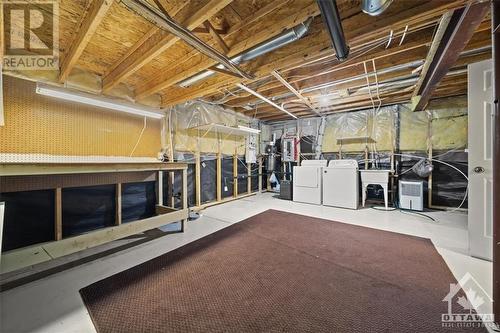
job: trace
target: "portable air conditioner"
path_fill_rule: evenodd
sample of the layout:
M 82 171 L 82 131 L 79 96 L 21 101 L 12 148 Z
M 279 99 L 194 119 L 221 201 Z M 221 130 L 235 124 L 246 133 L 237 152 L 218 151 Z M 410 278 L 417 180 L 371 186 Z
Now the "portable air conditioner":
M 406 209 L 410 210 L 423 211 L 423 181 L 403 181 L 399 180 L 399 203 L 401 209 Z

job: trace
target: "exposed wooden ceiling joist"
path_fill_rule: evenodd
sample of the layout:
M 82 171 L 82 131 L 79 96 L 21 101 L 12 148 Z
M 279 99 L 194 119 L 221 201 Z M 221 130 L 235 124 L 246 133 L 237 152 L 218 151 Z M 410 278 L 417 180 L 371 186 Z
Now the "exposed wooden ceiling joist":
M 312 105 L 310 101 L 306 98 L 298 91 L 288 82 L 276 71 L 273 71 L 271 74 L 280 82 L 292 93 L 298 98 L 305 104 L 310 107 L 311 111 L 319 115 L 321 115 L 321 113 L 317 108 Z
M 107 92 L 138 70 L 143 66 L 161 53 L 165 51 L 176 43 L 180 39 L 159 29 L 154 35 L 149 38 L 131 54 L 127 58 L 122 60 L 116 68 L 103 78 L 103 91 Z M 199 26 L 205 21 L 210 18 L 234 0 L 208 0 L 203 6 L 199 8 L 185 19 L 182 24 L 186 29 L 191 30 Z M 173 16 L 174 20 L 179 21 L 179 17 Z
M 444 17 L 442 22 L 445 22 L 444 31 L 437 35 L 439 38 L 438 43 L 432 48 L 426 61 L 431 64 L 427 65 L 421 75 L 421 80 L 414 94 L 413 105 L 413 110 L 423 110 L 429 101 L 433 91 L 441 80 L 455 63 L 459 57 L 460 53 L 465 47 L 482 21 L 489 8 L 489 3 L 485 2 L 480 2 L 473 4 L 469 4 L 464 8 L 454 10 L 452 14 Z
M 59 80 L 60 82 L 64 82 L 77 62 L 91 38 L 104 18 L 106 14 L 113 4 L 113 0 L 94 0 L 90 5 L 90 7 L 82 20 L 73 42 L 71 46 L 64 56 L 60 69 Z
M 222 38 L 210 22 L 208 20 L 204 22 L 204 25 L 207 29 L 212 37 L 217 43 L 224 54 L 228 54 L 229 50 L 229 48 Z
M 210 68 L 218 63 L 210 59 L 200 58 L 196 65 L 185 68 L 178 68 L 160 73 L 154 78 L 136 89 L 136 98 L 141 99 L 146 97 L 159 91 L 167 88 L 181 81 Z M 305 21 L 309 17 L 318 15 L 319 10 L 314 2 L 307 1 L 305 7 L 298 13 L 294 16 L 288 17 L 274 24 L 271 29 L 262 30 L 259 34 L 254 35 L 247 39 L 239 41 L 230 47 L 230 51 L 228 52 L 228 56 L 232 57 L 276 35 L 286 29 L 291 28 Z M 240 31 L 246 25 L 242 25 L 238 30 L 234 29 L 230 29 L 225 37 L 226 38 Z M 254 16 L 261 18 L 262 13 L 257 12 Z M 255 21 L 254 17 L 249 20 Z
M 180 25 L 171 18 L 165 10 L 156 8 L 150 4 L 145 0 L 121 0 L 121 2 L 131 10 L 157 26 L 163 30 L 167 31 L 195 49 L 207 57 L 222 64 L 230 71 L 245 79 L 252 79 L 253 76 L 243 71 L 239 67 L 223 54 L 199 38 L 189 30 Z M 207 26 L 211 27 L 210 22 Z M 226 48 L 228 47 L 223 43 Z M 204 22 L 206 25 L 207 21 Z
M 79 75 L 88 73 L 94 78 L 101 76 L 106 94 L 120 95 L 124 92 L 139 103 L 159 103 L 160 96 L 164 107 L 199 98 L 224 105 L 244 114 L 271 121 L 288 118 L 285 113 L 262 103 L 256 97 L 236 88 L 239 82 L 249 87 L 300 117 L 315 115 L 310 109 L 316 107 L 328 113 L 371 107 L 362 63 L 367 62 L 367 70 L 373 83 L 372 58 L 375 62 L 378 80 L 382 83 L 398 80 L 397 84 L 385 86 L 379 93 L 384 104 L 409 102 L 420 73 L 427 73 L 437 47 L 430 48 L 436 26 L 443 15 L 479 1 L 475 0 L 454 0 L 450 1 L 420 0 L 395 1 L 381 16 L 371 17 L 361 13 L 361 0 L 337 0 L 344 29 L 351 53 L 346 62 L 341 63 L 336 60 L 314 0 L 256 0 L 251 2 L 239 0 L 148 0 L 186 28 L 211 47 L 230 58 L 299 24 L 314 16 L 308 34 L 293 42 L 260 56 L 239 64 L 244 71 L 255 75 L 255 79 L 245 80 L 224 68 L 213 68 L 218 63 L 170 34 L 161 30 L 115 1 L 103 17 L 98 16 L 87 30 L 81 28 L 84 17 L 92 17 L 91 7 L 111 0 L 96 0 L 90 1 L 66 0 L 60 4 L 61 37 L 60 42 L 63 62 L 71 60 L 71 65 L 65 65 L 61 75 L 67 77 L 72 68 L 76 69 L 67 80 L 79 79 Z M 466 52 L 453 62 L 452 68 L 463 70 L 467 64 L 491 57 L 491 19 L 487 16 L 474 30 L 465 48 Z M 442 79 L 429 95 L 429 99 L 462 94 L 466 91 L 465 77 L 456 75 Z M 59 82 L 58 73 L 10 73 L 38 80 Z M 179 82 L 208 69 L 218 72 L 203 80 L 179 86 Z M 421 64 L 427 58 L 427 66 L 396 67 L 413 61 Z M 296 93 L 271 74 L 275 71 Z M 100 88 L 99 80 L 95 80 L 93 92 Z M 433 42 L 439 46 L 439 29 Z M 110 91 L 120 83 L 124 84 L 118 89 Z M 258 109 L 247 110 L 256 104 Z
M 327 58 L 323 61 L 292 69 L 288 71 L 282 71 L 283 75 L 290 83 L 298 85 L 298 90 L 309 87 L 307 83 L 303 84 L 300 82 L 316 78 L 323 77 L 319 83 L 323 83 L 328 82 L 327 75 L 333 75 L 332 80 L 338 79 L 337 71 L 344 70 L 350 68 L 355 68 L 361 65 L 365 61 L 369 61 L 374 60 L 378 62 L 384 58 L 397 59 L 398 55 L 417 52 L 419 48 L 425 47 L 430 44 L 433 28 L 432 26 L 427 29 L 410 34 L 406 38 L 404 44 L 398 46 L 397 44 L 385 49 L 385 45 L 381 45 L 376 48 L 370 47 L 369 52 L 362 50 L 358 53 L 351 53 L 352 58 L 346 62 L 340 63 L 336 60 L 328 61 L 331 57 Z M 258 91 L 263 91 L 269 89 L 281 87 L 278 83 L 271 81 L 269 83 L 259 84 Z M 228 103 L 240 98 L 249 97 L 249 94 L 235 94 L 227 99 Z
M 383 36 L 388 36 L 389 31 L 399 28 L 403 29 L 409 23 L 419 24 L 422 19 L 426 20 L 437 21 L 441 15 L 450 9 L 465 4 L 467 1 L 435 2 L 415 2 L 413 8 L 408 6 L 393 15 L 389 15 L 375 19 L 370 24 L 359 25 L 362 14 L 354 15 L 343 21 L 344 27 L 351 49 L 365 45 Z M 329 45 L 328 36 L 322 31 L 318 34 L 312 33 L 308 36 L 278 51 L 267 57 L 265 63 L 256 68 L 257 61 L 243 68 L 249 68 L 257 77 L 261 78 L 269 74 L 271 70 L 294 66 L 308 59 L 304 55 L 316 54 Z M 216 93 L 221 88 L 237 83 L 236 79 L 223 79 L 221 80 L 209 80 L 198 86 L 186 89 L 184 95 L 180 90 L 173 87 L 162 92 L 165 96 L 164 105 L 173 105 L 191 99 Z

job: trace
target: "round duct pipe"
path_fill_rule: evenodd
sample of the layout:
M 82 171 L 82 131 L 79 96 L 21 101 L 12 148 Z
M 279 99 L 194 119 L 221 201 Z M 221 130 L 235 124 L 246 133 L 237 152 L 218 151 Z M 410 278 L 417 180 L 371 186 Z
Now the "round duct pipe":
M 393 0 L 362 0 L 362 11 L 367 14 L 373 16 L 377 16 L 381 14 L 383 12 L 389 7 Z
M 322 18 L 325 25 L 329 34 L 337 59 L 341 61 L 347 59 L 349 52 L 349 48 L 346 42 L 339 13 L 336 2 L 336 0 L 316 0 L 321 13 Z
M 249 61 L 270 52 L 296 41 L 305 36 L 308 32 L 313 19 L 311 17 L 304 22 L 292 28 L 288 29 L 276 36 L 269 39 L 230 59 L 235 64 L 239 64 L 243 62 Z M 209 78 L 216 73 L 212 70 L 206 70 L 178 83 L 179 86 L 186 88 L 200 81 Z M 224 65 L 218 64 L 216 67 L 220 69 L 224 69 Z

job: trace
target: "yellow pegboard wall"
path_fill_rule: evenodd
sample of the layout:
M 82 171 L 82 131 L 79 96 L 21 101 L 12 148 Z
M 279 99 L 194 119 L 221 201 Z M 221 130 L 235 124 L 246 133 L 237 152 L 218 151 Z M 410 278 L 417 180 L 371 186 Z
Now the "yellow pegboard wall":
M 35 93 L 36 83 L 10 77 L 4 75 L 4 92 L 5 126 L 0 127 L 0 153 L 38 154 L 90 156 L 94 155 L 111 156 L 129 156 L 137 142 L 144 124 L 144 117 L 120 113 L 119 111 L 108 110 L 40 95 Z M 132 157 L 156 157 L 161 148 L 161 120 L 147 118 L 147 126 Z

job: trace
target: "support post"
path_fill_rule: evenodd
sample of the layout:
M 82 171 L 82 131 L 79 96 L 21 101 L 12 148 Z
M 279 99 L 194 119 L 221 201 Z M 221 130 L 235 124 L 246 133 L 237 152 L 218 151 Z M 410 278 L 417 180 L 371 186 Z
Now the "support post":
M 432 158 L 433 154 L 432 137 L 432 111 L 428 111 L 428 123 L 427 140 L 428 158 Z M 428 177 L 428 205 L 430 209 L 432 206 L 433 181 L 432 172 L 431 172 Z
M 237 197 L 238 195 L 238 160 L 237 149 L 235 149 L 235 152 L 233 156 L 233 197 Z
M 122 188 L 121 183 L 117 183 L 115 189 L 116 193 L 115 194 L 115 225 L 120 225 L 122 222 L 122 209 L 121 190 Z
M 217 155 L 216 175 L 217 182 L 216 187 L 217 191 L 217 195 L 216 199 L 217 201 L 221 201 L 222 199 L 222 154 L 219 152 Z
M 500 93 L 500 63 L 499 59 L 500 37 L 500 1 L 492 1 L 491 9 L 492 27 L 492 49 L 494 85 L 494 99 L 495 117 L 494 121 L 495 125 L 493 161 L 493 203 L 500 202 L 500 109 L 499 105 Z M 493 207 L 493 293 L 493 311 L 497 325 L 500 327 L 500 205 L 494 204 Z
M 61 240 L 62 238 L 62 189 L 60 188 L 56 188 L 55 193 L 55 239 L 57 240 Z
M 166 175 L 167 177 L 167 202 L 165 205 L 173 208 L 175 205 L 175 200 L 173 196 L 173 189 L 174 177 L 174 173 L 168 170 Z
M 365 149 L 365 170 L 369 169 L 368 168 L 368 147 L 366 144 Z
M 251 163 L 247 163 L 247 193 L 250 194 L 252 190 L 252 175 L 251 173 L 252 165 Z
M 0 202 L 0 246 L 2 243 L 4 220 L 5 202 Z M 1 246 L 0 247 L 0 263 L 1 261 L 1 251 L 2 253 Z M 0 14 L 2 14 L 1 11 L 0 9 Z
M 187 174 L 187 169 L 183 169 L 182 172 L 182 208 L 184 209 L 188 209 L 188 199 L 187 197 L 188 193 Z M 185 229 L 185 225 L 187 221 L 187 219 L 185 219 L 181 221 L 181 228 L 183 232 Z
M 262 175 L 263 165 L 262 157 L 259 157 L 258 164 L 258 190 L 260 194 L 262 191 Z
M 196 202 L 196 206 L 200 206 L 201 204 L 201 162 L 200 153 L 198 150 L 195 155 L 195 184 Z
M 163 206 L 163 171 L 158 171 L 157 176 L 157 204 L 161 206 Z M 121 190 L 121 184 L 116 184 L 119 185 Z M 118 186 L 117 189 L 118 191 Z

